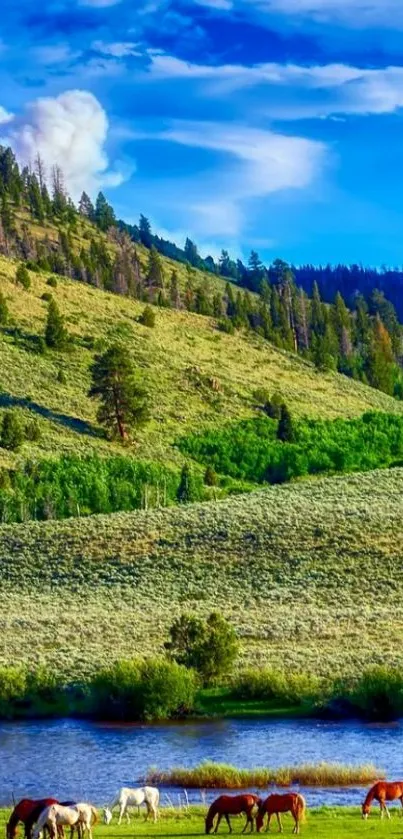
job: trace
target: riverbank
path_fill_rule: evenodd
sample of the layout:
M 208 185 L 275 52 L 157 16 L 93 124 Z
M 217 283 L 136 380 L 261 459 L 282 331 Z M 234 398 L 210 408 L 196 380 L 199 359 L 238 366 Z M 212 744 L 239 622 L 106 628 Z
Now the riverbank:
M 363 837 L 402 837 L 402 821 L 399 810 L 393 807 L 391 820 L 380 820 L 378 812 L 374 810 L 368 821 L 362 821 L 359 807 L 325 807 L 309 809 L 309 800 L 306 820 L 301 829 L 301 835 L 315 839 L 363 839 Z M 93 833 L 95 839 L 130 839 L 134 836 L 145 837 L 155 837 L 155 839 L 178 839 L 204 835 L 204 819 L 207 807 L 192 807 L 188 810 L 183 808 L 161 808 L 160 818 L 157 824 L 144 821 L 143 815 L 132 814 L 130 825 L 124 824 L 118 826 L 116 816 L 109 827 L 99 822 L 95 827 Z M 240 835 L 244 824 L 244 817 L 231 817 L 234 835 Z M 0 814 L 0 833 L 4 835 L 6 822 L 11 809 L 1 809 Z M 289 813 L 282 816 L 285 835 L 291 834 L 293 823 Z M 227 825 L 220 827 L 219 834 L 227 836 Z M 277 825 L 273 824 L 272 830 L 277 831 Z

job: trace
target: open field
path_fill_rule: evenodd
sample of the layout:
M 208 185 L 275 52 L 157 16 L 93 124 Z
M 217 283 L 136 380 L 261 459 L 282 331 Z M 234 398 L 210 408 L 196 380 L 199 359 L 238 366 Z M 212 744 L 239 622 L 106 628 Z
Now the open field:
M 400 668 L 403 664 L 402 634 L 403 630 L 403 469 L 394 469 L 280 486 L 215 503 L 42 523 L 3 526 L 0 532 L 0 588 L 2 604 L 0 662 L 50 663 L 53 669 L 75 678 L 115 659 L 160 652 L 171 622 L 182 611 L 191 610 L 202 616 L 217 608 L 233 622 L 242 640 L 242 663 L 253 667 L 264 664 L 294 672 L 308 671 L 322 675 L 361 673 L 364 665 L 384 663 Z
M 361 819 L 359 806 L 358 808 L 336 807 L 332 808 L 326 807 L 308 810 L 306 822 L 301 828 L 301 835 L 321 839 L 365 839 L 365 837 L 402 837 L 403 829 L 400 813 L 393 807 L 391 820 L 380 820 L 378 813 L 374 813 L 366 822 Z M 159 822 L 155 824 L 145 822 L 142 816 L 132 816 L 131 824 L 118 826 L 115 818 L 111 825 L 97 824 L 94 829 L 94 839 L 128 839 L 133 836 L 150 837 L 157 839 L 179 839 L 204 835 L 204 822 L 205 808 L 192 808 L 188 813 L 184 810 L 162 809 Z M 244 823 L 244 817 L 232 817 L 233 833 L 240 836 Z M 289 814 L 285 814 L 282 818 L 284 829 L 284 835 L 291 835 L 293 822 Z M 4 834 L 6 820 L 11 810 L 2 809 L 0 813 L 0 832 Z M 221 825 L 219 835 L 227 836 L 227 828 Z M 272 833 L 276 835 L 277 827 L 273 821 Z
M 136 322 L 145 305 L 77 282 L 57 278 L 57 288 L 51 291 L 65 317 L 69 333 L 75 339 L 72 351 L 38 353 L 38 337 L 44 334 L 47 306 L 40 296 L 51 289 L 46 285 L 47 275 L 31 274 L 32 285 L 28 292 L 14 284 L 15 263 L 0 256 L 0 289 L 6 297 L 11 316 L 19 331 L 17 335 L 10 330 L 0 333 L 0 412 L 8 407 L 19 407 L 28 415 L 37 417 L 42 431 L 39 443 L 25 443 L 17 455 L 0 449 L 0 466 L 9 466 L 27 458 L 53 455 L 64 452 L 87 454 L 94 451 L 104 454 L 123 450 L 117 445 L 100 437 L 96 421 L 96 405 L 87 396 L 90 381 L 89 368 L 95 352 L 104 346 L 106 339 L 125 339 L 138 368 L 144 373 L 152 401 L 152 420 L 138 435 L 137 444 L 124 449 L 128 454 L 160 461 L 183 461 L 183 456 L 171 445 L 178 437 L 206 425 L 221 426 L 223 422 L 257 414 L 253 391 L 264 386 L 269 392 L 279 391 L 295 415 L 327 418 L 356 416 L 370 409 L 402 413 L 403 404 L 380 392 L 338 374 L 317 371 L 309 362 L 273 347 L 254 333 L 229 335 L 219 332 L 213 319 L 183 311 L 156 309 L 156 325 L 152 330 Z M 60 368 L 65 373 L 66 385 L 57 381 Z

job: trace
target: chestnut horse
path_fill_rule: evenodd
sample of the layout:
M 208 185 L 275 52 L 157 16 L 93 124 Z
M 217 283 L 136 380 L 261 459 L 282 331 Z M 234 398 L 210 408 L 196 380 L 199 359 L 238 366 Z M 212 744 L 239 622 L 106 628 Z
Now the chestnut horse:
M 380 806 L 380 813 L 382 819 L 386 812 L 387 818 L 390 818 L 390 814 L 385 802 L 400 799 L 403 808 L 403 782 L 401 781 L 394 782 L 378 781 L 371 788 L 368 793 L 362 806 L 362 816 L 364 819 L 368 818 L 372 802 L 374 799 L 378 801 Z
M 262 829 L 265 813 L 268 817 L 267 826 L 266 830 L 270 830 L 270 824 L 271 816 L 276 814 L 279 828 L 279 833 L 283 831 L 280 813 L 291 812 L 295 823 L 292 833 L 299 834 L 300 830 L 300 824 L 304 819 L 306 808 L 306 802 L 302 795 L 298 793 L 284 793 L 282 794 L 270 794 L 260 806 L 256 820 L 256 828 L 258 833 Z
M 241 794 L 233 796 L 227 795 L 221 795 L 212 803 L 208 811 L 205 822 L 205 831 L 207 835 L 212 831 L 215 816 L 218 815 L 214 832 L 216 834 L 223 815 L 226 820 L 230 834 L 232 831 L 229 815 L 238 815 L 245 812 L 246 818 L 246 823 L 241 833 L 245 833 L 248 823 L 250 826 L 250 832 L 253 832 L 253 821 L 252 812 L 255 806 L 261 804 L 261 799 L 256 794 Z
M 50 798 L 39 800 L 23 799 L 18 802 L 13 811 L 6 826 L 6 835 L 7 839 L 15 839 L 17 832 L 17 826 L 20 821 L 24 824 L 25 836 L 29 839 L 32 825 L 43 809 L 53 803 L 57 803 L 56 799 Z M 32 818 L 33 815 L 37 817 Z

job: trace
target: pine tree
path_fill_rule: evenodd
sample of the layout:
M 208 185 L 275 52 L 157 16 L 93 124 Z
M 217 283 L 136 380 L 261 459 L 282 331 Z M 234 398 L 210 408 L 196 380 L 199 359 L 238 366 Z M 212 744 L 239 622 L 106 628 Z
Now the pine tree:
M 162 289 L 164 285 L 163 276 L 163 270 L 161 260 L 156 248 L 152 246 L 149 253 L 148 268 L 146 278 L 147 285 L 150 290 L 154 291 L 158 289 Z
M 67 205 L 66 193 L 64 181 L 63 173 L 59 165 L 53 166 L 51 175 L 52 179 L 52 201 L 53 211 L 56 216 L 62 216 L 65 210 Z
M 95 209 L 93 204 L 90 198 L 84 190 L 79 201 L 78 207 L 78 211 L 80 215 L 86 218 L 90 221 L 95 221 Z
M 47 319 L 45 331 L 45 341 L 47 346 L 53 349 L 61 350 L 66 346 L 67 340 L 67 332 L 64 324 L 64 320 L 53 297 L 49 299 Z
M 198 493 L 190 467 L 188 464 L 184 464 L 182 468 L 180 481 L 177 492 L 177 501 L 182 504 L 190 503 L 198 499 Z
M 25 265 L 22 263 L 18 266 L 15 277 L 17 283 L 21 285 L 25 290 L 29 289 L 31 285 L 31 281 L 29 273 Z
M 393 394 L 395 369 L 391 339 L 389 334 L 379 316 L 377 315 L 374 322 L 367 363 L 367 373 L 370 384 L 374 387 L 386 393 Z
M 198 252 L 197 247 L 194 242 L 187 238 L 185 244 L 184 252 L 186 259 L 190 265 L 197 267 L 200 262 L 200 258 Z
M 9 320 L 9 312 L 7 302 L 4 295 L 0 290 L 0 326 L 2 327 L 6 326 Z
M 152 328 L 155 326 L 155 319 L 156 321 L 155 313 L 151 306 L 147 305 L 144 309 L 142 313 L 139 318 L 139 322 L 143 325 Z
M 310 323 L 312 333 L 317 336 L 324 336 L 326 328 L 326 310 L 320 296 L 318 285 L 315 280 L 313 287 L 311 304 Z
M 173 269 L 170 280 L 169 289 L 169 294 L 171 306 L 176 309 L 179 309 L 181 304 L 181 299 L 179 283 L 178 277 L 176 269 Z
M 126 347 L 122 344 L 114 343 L 104 354 L 96 356 L 91 368 L 92 380 L 92 386 L 89 392 L 89 396 L 100 400 L 100 405 L 97 415 L 99 423 L 103 424 L 111 435 L 119 437 L 124 442 L 127 438 L 129 429 L 143 425 L 149 418 L 148 398 L 147 393 L 142 384 L 137 378 Z
M 139 221 L 139 234 L 141 243 L 146 247 L 150 248 L 152 244 L 152 239 L 151 226 L 149 220 L 145 216 L 141 214 Z
M 99 229 L 105 232 L 116 224 L 116 220 L 113 208 L 110 206 L 102 192 L 99 192 L 96 201 L 94 218 L 95 222 Z
M 295 435 L 293 423 L 291 415 L 286 405 L 282 403 L 280 413 L 280 417 L 277 432 L 277 438 L 283 442 L 293 442 L 295 438 Z

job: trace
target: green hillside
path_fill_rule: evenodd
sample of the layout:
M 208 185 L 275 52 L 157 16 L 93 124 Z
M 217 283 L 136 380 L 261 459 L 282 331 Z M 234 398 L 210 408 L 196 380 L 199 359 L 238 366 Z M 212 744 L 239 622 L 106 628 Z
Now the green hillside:
M 16 455 L 0 448 L 0 466 L 9 466 L 27 458 L 61 453 L 120 452 L 161 461 L 174 461 L 183 459 L 171 445 L 177 436 L 200 429 L 201 425 L 222 425 L 223 421 L 256 415 L 255 390 L 262 387 L 281 394 L 295 415 L 327 418 L 356 416 L 370 409 L 402 413 L 402 404 L 383 393 L 336 373 L 319 371 L 309 362 L 274 347 L 254 333 L 243 330 L 229 336 L 217 330 L 215 319 L 188 312 L 155 307 L 156 324 L 153 330 L 138 323 L 137 319 L 145 306 L 140 302 L 59 277 L 52 293 L 66 319 L 67 328 L 74 341 L 70 352 L 38 352 L 37 340 L 44 332 L 48 304 L 40 298 L 50 288 L 45 284 L 49 274 L 31 273 L 31 287 L 27 292 L 15 284 L 16 263 L 0 256 L 0 289 L 5 296 L 16 329 L 0 330 L 0 409 L 16 406 L 38 418 L 42 430 L 40 442 L 24 444 Z M 89 367 L 96 351 L 111 339 L 124 339 L 135 364 L 145 374 L 152 399 L 152 421 L 138 434 L 136 443 L 124 449 L 102 437 L 95 418 L 96 407 L 87 395 L 90 382 Z M 58 372 L 62 368 L 67 384 L 58 383 Z
M 381 662 L 403 667 L 401 638 L 403 630 L 403 469 L 397 469 L 292 484 L 230 498 L 220 502 L 56 522 L 3 526 L 0 531 L 1 600 L 5 605 L 1 623 L 0 662 L 49 662 L 52 667 L 75 676 L 116 658 L 160 651 L 173 616 L 189 609 L 203 615 L 217 607 L 234 623 L 241 637 L 243 662 L 255 666 L 263 662 L 292 671 L 306 670 L 328 674 L 361 672 L 364 666 Z

